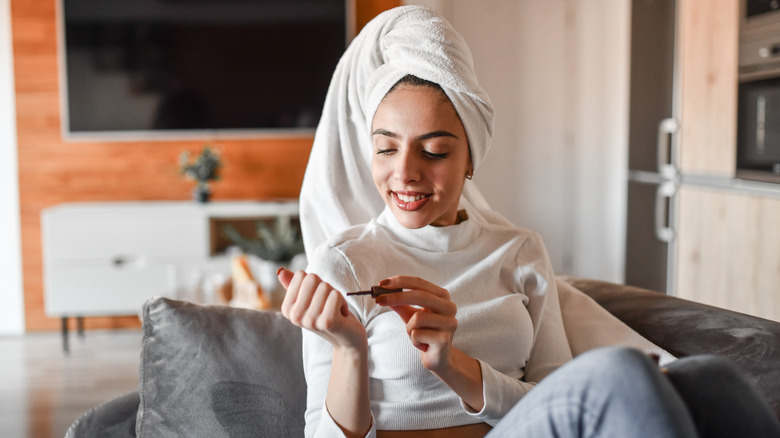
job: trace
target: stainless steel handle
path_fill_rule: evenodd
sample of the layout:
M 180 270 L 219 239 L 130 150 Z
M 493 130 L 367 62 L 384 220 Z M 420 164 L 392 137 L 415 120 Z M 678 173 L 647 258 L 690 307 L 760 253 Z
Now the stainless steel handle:
M 672 135 L 678 132 L 679 128 L 679 124 L 677 120 L 673 118 L 666 118 L 659 122 L 657 144 L 657 160 L 658 170 L 660 174 L 666 177 L 673 177 L 677 172 L 677 160 L 675 151 L 672 150 L 674 145 L 671 141 Z
M 763 95 L 757 97 L 757 109 L 756 132 L 756 152 L 762 155 L 765 151 L 765 130 L 766 108 L 766 97 Z
M 676 184 L 673 182 L 668 182 L 659 185 L 656 191 L 654 215 L 655 234 L 658 240 L 667 243 L 673 242 L 675 234 L 674 229 L 669 222 L 669 209 L 667 206 L 667 201 L 672 202 L 676 192 Z
M 143 256 L 125 255 L 116 255 L 111 259 L 111 263 L 115 269 L 142 269 L 146 267 L 147 263 L 147 259 Z

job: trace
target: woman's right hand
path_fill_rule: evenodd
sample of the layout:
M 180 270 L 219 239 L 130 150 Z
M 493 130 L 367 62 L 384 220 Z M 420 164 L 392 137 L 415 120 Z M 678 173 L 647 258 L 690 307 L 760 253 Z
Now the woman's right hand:
M 349 311 L 347 303 L 342 294 L 316 275 L 300 271 L 294 273 L 282 267 L 277 274 L 279 281 L 287 289 L 281 309 L 282 315 L 295 325 L 316 333 L 337 348 L 365 351 L 367 347 L 367 338 L 365 328 L 353 314 Z

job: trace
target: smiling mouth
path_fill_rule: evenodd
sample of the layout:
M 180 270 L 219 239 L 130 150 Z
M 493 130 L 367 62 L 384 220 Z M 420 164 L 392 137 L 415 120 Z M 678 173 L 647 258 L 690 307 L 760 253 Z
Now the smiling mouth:
M 392 197 L 397 206 L 402 210 L 407 211 L 414 211 L 420 209 L 427 203 L 430 198 L 430 194 L 409 193 L 405 194 L 396 192 L 391 192 Z

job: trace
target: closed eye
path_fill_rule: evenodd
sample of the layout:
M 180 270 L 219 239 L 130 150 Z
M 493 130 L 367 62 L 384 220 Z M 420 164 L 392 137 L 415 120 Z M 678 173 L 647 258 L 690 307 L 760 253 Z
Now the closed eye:
M 448 157 L 448 153 L 435 153 L 427 151 L 422 151 L 423 155 L 427 158 L 433 160 L 437 160 L 444 159 Z

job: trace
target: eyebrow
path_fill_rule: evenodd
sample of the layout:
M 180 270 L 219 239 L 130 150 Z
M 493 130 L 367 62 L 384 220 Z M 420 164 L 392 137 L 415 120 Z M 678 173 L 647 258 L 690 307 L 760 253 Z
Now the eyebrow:
M 414 141 L 421 141 L 439 137 L 451 137 L 457 139 L 459 138 L 456 135 L 448 131 L 441 130 L 423 134 L 414 138 Z M 372 135 L 381 135 L 396 139 L 400 139 L 400 135 L 385 129 L 379 128 L 372 132 Z

